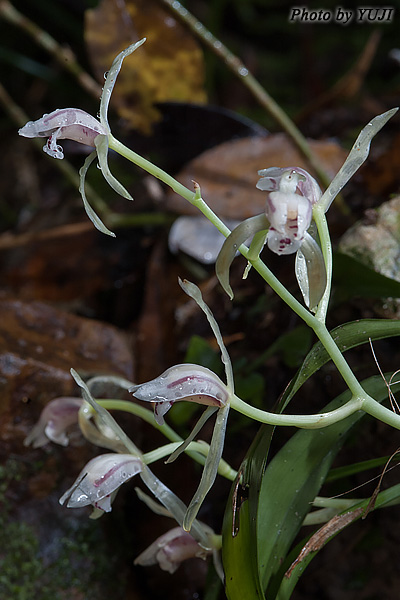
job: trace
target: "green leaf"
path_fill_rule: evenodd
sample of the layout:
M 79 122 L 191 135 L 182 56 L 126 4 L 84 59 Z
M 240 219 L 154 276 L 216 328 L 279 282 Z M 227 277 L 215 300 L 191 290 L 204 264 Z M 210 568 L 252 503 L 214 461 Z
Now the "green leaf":
M 260 573 L 263 589 L 267 587 L 274 576 L 280 580 L 283 575 L 281 566 L 300 528 L 304 518 L 309 511 L 312 502 L 326 478 L 331 464 L 350 430 L 365 415 L 361 410 L 346 419 L 321 430 L 299 430 L 272 459 L 265 472 L 260 493 L 257 523 L 257 549 Z M 366 392 L 380 402 L 387 396 L 387 387 L 385 382 L 379 375 L 363 381 L 362 385 Z M 330 403 L 324 410 L 333 410 L 350 399 L 351 395 L 348 390 Z M 276 579 L 272 586 L 277 587 Z M 400 383 L 395 388 L 400 390 Z M 273 593 L 267 598 L 274 598 Z
M 238 478 L 233 485 L 227 505 L 224 517 L 222 534 L 223 538 L 222 549 L 222 556 L 225 575 L 225 591 L 229 600 L 251 600 L 264 599 L 264 594 L 260 582 L 258 571 L 257 555 L 255 551 L 256 545 L 256 531 L 254 525 L 257 517 L 258 499 L 262 476 L 267 458 L 273 433 L 275 427 L 263 424 L 254 440 L 238 472 Z
M 374 319 L 363 319 L 344 324 L 334 329 L 330 332 L 339 349 L 343 352 L 367 342 L 369 338 L 373 341 L 400 335 L 400 320 Z M 283 394 L 282 402 L 285 408 L 295 394 L 308 378 L 331 359 L 321 342 L 317 342 L 313 347 L 304 360 L 302 365 Z
M 275 456 L 264 472 L 274 428 L 270 426 L 262 426 L 239 470 L 242 479 L 233 486 L 226 510 L 223 527 L 223 561 L 226 577 L 226 593 L 229 600 L 249 600 L 265 598 L 263 591 L 269 585 L 267 597 L 271 600 L 279 588 L 284 572 L 282 566 L 302 522 L 327 475 L 331 464 L 350 430 L 364 414 L 360 411 L 344 420 L 324 429 L 298 431 Z M 362 382 L 363 388 L 379 402 L 387 395 L 386 383 L 377 375 Z M 324 409 L 333 410 L 349 400 L 351 394 L 346 391 Z M 243 501 L 237 503 L 236 512 L 233 508 L 234 498 L 243 496 Z M 232 535 L 236 523 L 238 529 L 236 536 Z M 392 387 L 400 389 L 400 384 Z
M 347 255 L 339 253 L 335 253 L 333 257 L 333 284 L 335 288 L 335 292 L 339 297 L 340 301 L 357 296 L 373 298 L 387 297 L 396 298 L 400 298 L 400 282 L 385 276 L 379 273 L 355 259 Z

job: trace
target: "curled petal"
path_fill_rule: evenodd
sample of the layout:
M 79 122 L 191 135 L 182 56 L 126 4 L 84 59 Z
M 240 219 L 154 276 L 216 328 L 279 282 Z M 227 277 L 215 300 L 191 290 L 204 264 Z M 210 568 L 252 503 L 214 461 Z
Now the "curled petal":
M 229 283 L 229 272 L 230 266 L 240 246 L 249 238 L 259 231 L 266 230 L 269 226 L 269 222 L 265 214 L 261 214 L 248 218 L 237 226 L 226 239 L 218 256 L 215 269 L 217 277 L 221 285 L 232 301 L 234 295 L 232 289 Z
M 112 189 L 122 196 L 129 200 L 133 200 L 132 196 L 129 193 L 123 185 L 112 175 L 108 166 L 108 140 L 107 136 L 97 136 L 94 141 L 96 147 L 100 168 L 105 179 Z
M 166 461 L 166 464 L 174 462 L 185 450 L 187 447 L 194 439 L 208 419 L 212 416 L 217 409 L 217 407 L 209 406 L 203 413 L 191 432 L 181 445 L 175 450 Z
M 181 364 L 170 368 L 161 375 L 153 380 L 143 384 L 132 386 L 129 390 L 137 399 L 156 403 L 155 412 L 156 421 L 160 424 L 164 423 L 163 416 L 175 402 L 184 400 L 206 405 L 219 407 L 225 405 L 229 397 L 228 391 L 224 383 L 210 369 L 194 364 Z
M 218 410 L 218 411 L 209 450 L 199 485 L 189 505 L 183 521 L 183 527 L 186 531 L 190 531 L 192 524 L 195 519 L 203 501 L 208 492 L 211 488 L 215 480 L 222 455 L 224 444 L 227 421 L 229 412 L 230 405 L 229 403 Z
M 84 399 L 93 409 L 104 426 L 108 428 L 112 432 L 116 439 L 119 439 L 121 443 L 132 455 L 141 456 L 141 452 L 125 433 L 109 412 L 95 401 L 87 385 L 75 370 L 71 368 L 70 372 L 77 385 L 81 388 L 81 392 Z
M 101 232 L 105 234 L 110 236 L 115 237 L 115 234 L 107 228 L 90 205 L 87 199 L 84 186 L 85 182 L 86 175 L 89 167 L 93 161 L 96 157 L 97 152 L 95 150 L 87 157 L 83 165 L 79 171 L 80 180 L 79 191 L 80 191 L 86 213 L 96 228 Z
M 142 45 L 147 40 L 144 38 L 131 45 L 120 53 L 114 60 L 107 74 L 104 85 L 100 103 L 100 121 L 106 130 L 109 131 L 108 118 L 108 108 L 113 89 L 124 59 Z
M 34 448 L 42 447 L 50 441 L 52 441 L 63 446 L 67 446 L 69 441 L 66 432 L 68 428 L 75 424 L 78 424 L 78 416 L 79 410 L 83 403 L 82 398 L 70 397 L 61 397 L 53 400 L 48 403 L 43 410 L 37 423 L 24 441 L 25 446 L 32 444 Z
M 306 305 L 310 310 L 315 311 L 324 293 L 327 282 L 326 270 L 321 248 L 310 234 L 306 233 L 302 244 L 296 255 L 295 269 L 296 277 Z
M 204 559 L 212 553 L 212 549 L 205 549 L 187 532 L 180 527 L 175 527 L 158 538 L 143 552 L 134 561 L 134 565 L 148 566 L 158 564 L 161 569 L 170 573 L 174 573 L 183 561 L 192 558 L 198 557 Z
M 224 365 L 228 390 L 230 395 L 234 393 L 234 388 L 233 371 L 230 357 L 223 340 L 219 326 L 212 312 L 208 306 L 204 301 L 200 290 L 197 285 L 187 280 L 183 280 L 179 279 L 179 284 L 186 294 L 194 300 L 206 316 L 215 337 L 221 353 L 221 359 Z
M 92 459 L 81 472 L 74 483 L 59 500 L 62 505 L 67 501 L 67 508 L 78 508 L 90 505 L 105 512 L 110 512 L 112 500 L 120 486 L 137 474 L 141 472 L 143 467 L 141 459 L 135 456 L 128 454 L 105 454 Z

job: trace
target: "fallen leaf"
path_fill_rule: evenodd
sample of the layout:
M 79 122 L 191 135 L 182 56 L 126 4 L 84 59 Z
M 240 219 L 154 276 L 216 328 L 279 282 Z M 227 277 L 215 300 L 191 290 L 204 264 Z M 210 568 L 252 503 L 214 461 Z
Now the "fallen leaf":
M 132 127 L 149 135 L 153 123 L 160 119 L 160 114 L 154 104 L 159 102 L 172 101 L 202 103 L 206 101 L 206 95 L 203 87 L 204 79 L 203 53 L 191 34 L 154 0 L 128 0 L 122 3 L 115 0 L 102 0 L 96 8 L 85 11 L 85 39 L 94 71 L 99 80 L 103 80 L 104 74 L 110 67 L 115 56 L 127 46 L 144 37 L 148 38 L 144 45 L 124 60 L 112 98 L 112 103 L 120 115 Z
M 219 216 L 231 219 L 244 219 L 262 212 L 266 201 L 266 195 L 255 188 L 259 177 L 257 171 L 273 166 L 281 167 L 296 166 L 307 169 L 316 177 L 294 145 L 285 134 L 276 134 L 265 137 L 253 137 L 225 142 L 203 153 L 189 163 L 175 178 L 192 190 L 194 180 L 199 182 L 203 198 Z M 329 175 L 333 177 L 342 165 L 346 157 L 346 153 L 337 143 L 330 141 L 311 141 L 309 143 Z M 180 214 L 198 214 L 198 210 L 172 191 L 167 197 L 167 208 Z

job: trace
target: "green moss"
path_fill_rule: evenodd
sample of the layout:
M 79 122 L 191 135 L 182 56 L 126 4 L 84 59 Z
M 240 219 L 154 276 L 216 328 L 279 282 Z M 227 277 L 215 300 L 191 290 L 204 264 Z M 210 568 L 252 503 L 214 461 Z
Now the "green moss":
M 25 474 L 25 466 L 20 463 L 8 461 L 7 465 L 0 467 L 0 600 L 62 600 L 75 598 L 85 600 L 102 600 L 111 597 L 115 600 L 122 597 L 122 589 L 115 574 L 117 570 L 117 561 L 110 549 L 99 523 L 87 520 L 73 521 L 73 525 L 60 521 L 58 512 L 53 518 L 47 502 L 43 520 L 48 521 L 51 535 L 50 544 L 46 530 L 46 525 L 41 521 L 40 504 L 35 506 L 38 524 L 32 524 L 15 518 L 15 507 L 7 497 L 7 491 L 11 483 L 15 484 Z M 57 523 L 57 531 L 53 530 L 54 521 Z M 55 506 L 55 511 L 62 510 Z

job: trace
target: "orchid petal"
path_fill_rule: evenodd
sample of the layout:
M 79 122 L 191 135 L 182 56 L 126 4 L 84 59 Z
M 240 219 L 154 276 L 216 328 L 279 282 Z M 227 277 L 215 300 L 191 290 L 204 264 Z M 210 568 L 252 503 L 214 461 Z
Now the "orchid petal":
M 85 180 L 88 169 L 91 164 L 96 157 L 97 152 L 93 151 L 86 159 L 83 165 L 79 171 L 80 180 L 79 191 L 81 195 L 84 205 L 85 210 L 87 215 L 94 225 L 99 231 L 105 234 L 110 236 L 115 237 L 115 234 L 106 227 L 96 213 L 92 208 L 89 203 L 86 196 L 85 189 Z
M 122 196 L 129 200 L 133 200 L 132 196 L 129 193 L 123 185 L 112 175 L 108 166 L 108 140 L 107 136 L 100 135 L 95 138 L 94 142 L 96 147 L 100 168 L 105 179 L 112 189 Z
M 232 289 L 229 283 L 229 270 L 238 249 L 245 241 L 257 232 L 269 228 L 269 222 L 264 213 L 248 218 L 237 226 L 226 239 L 218 256 L 215 268 L 217 277 L 224 290 L 232 300 L 234 296 Z
M 105 426 L 103 422 L 98 418 L 96 419 L 97 414 L 89 404 L 85 402 L 80 409 L 78 417 L 79 426 L 85 438 L 92 443 L 100 447 L 122 453 L 126 452 L 125 446 L 108 426 Z M 92 418 L 95 414 L 96 427 L 92 422 Z
M 311 235 L 306 232 L 304 239 L 301 246 L 296 255 L 295 269 L 296 277 L 306 305 L 311 311 L 315 311 L 324 293 L 327 283 L 326 270 L 321 248 Z
M 205 560 L 208 554 L 212 553 L 212 549 L 205 550 L 190 534 L 186 532 L 179 526 L 168 531 L 159 537 L 144 551 L 135 559 L 134 564 L 144 566 L 154 565 L 158 563 L 161 569 L 170 573 L 174 573 L 183 561 L 188 559 L 197 557 Z
M 140 474 L 142 480 L 148 488 L 158 500 L 171 514 L 181 527 L 187 510 L 187 508 L 183 502 L 166 486 L 160 481 L 145 464 L 143 470 Z M 208 536 L 204 530 L 204 527 L 196 519 L 192 524 L 191 535 L 206 549 L 210 547 Z
M 208 419 L 214 414 L 218 407 L 208 407 L 203 413 L 192 430 L 191 432 L 181 445 L 173 452 L 165 462 L 167 464 L 174 462 L 185 450 L 202 428 Z
M 179 277 L 179 284 L 186 294 L 190 296 L 204 312 L 215 337 L 221 352 L 221 359 L 224 365 L 228 390 L 230 395 L 234 393 L 234 382 L 232 366 L 229 354 L 224 343 L 220 329 L 211 310 L 204 301 L 200 290 L 197 285 L 187 280 L 182 281 Z
M 79 143 L 94 146 L 94 140 L 97 135 L 106 135 L 107 131 L 103 127 L 100 122 L 91 115 L 80 109 L 70 108 L 57 109 L 35 121 L 30 121 L 18 131 L 19 135 L 30 138 L 39 137 L 48 137 L 48 141 L 42 149 L 53 158 L 62 159 L 64 156 L 62 147 L 57 144 L 57 139 L 69 139 Z
M 129 452 L 134 455 L 141 456 L 141 452 L 125 433 L 108 411 L 97 403 L 91 394 L 86 384 L 74 369 L 69 370 L 73 378 L 82 391 L 82 395 L 85 401 L 89 403 L 102 420 L 105 426 L 108 426 Z
M 203 470 L 202 476 L 198 487 L 188 508 L 183 521 L 183 529 L 190 531 L 193 522 L 196 517 L 199 510 L 204 499 L 214 483 L 217 473 L 219 463 L 221 459 L 224 445 L 225 435 L 230 405 L 228 404 L 218 411 L 209 450 Z
M 108 123 L 108 110 L 109 104 L 116 80 L 122 65 L 123 60 L 143 44 L 147 40 L 144 38 L 131 45 L 120 53 L 114 60 L 107 74 L 104 85 L 100 103 L 100 109 L 99 116 L 101 124 L 106 128 L 108 132 L 110 131 Z
M 372 139 L 388 121 L 398 110 L 398 108 L 394 108 L 386 112 L 373 118 L 362 130 L 356 140 L 348 156 L 343 165 L 332 181 L 328 188 L 323 195 L 319 204 L 323 207 L 326 212 L 335 198 L 353 175 L 365 161 L 369 154 L 370 144 Z

